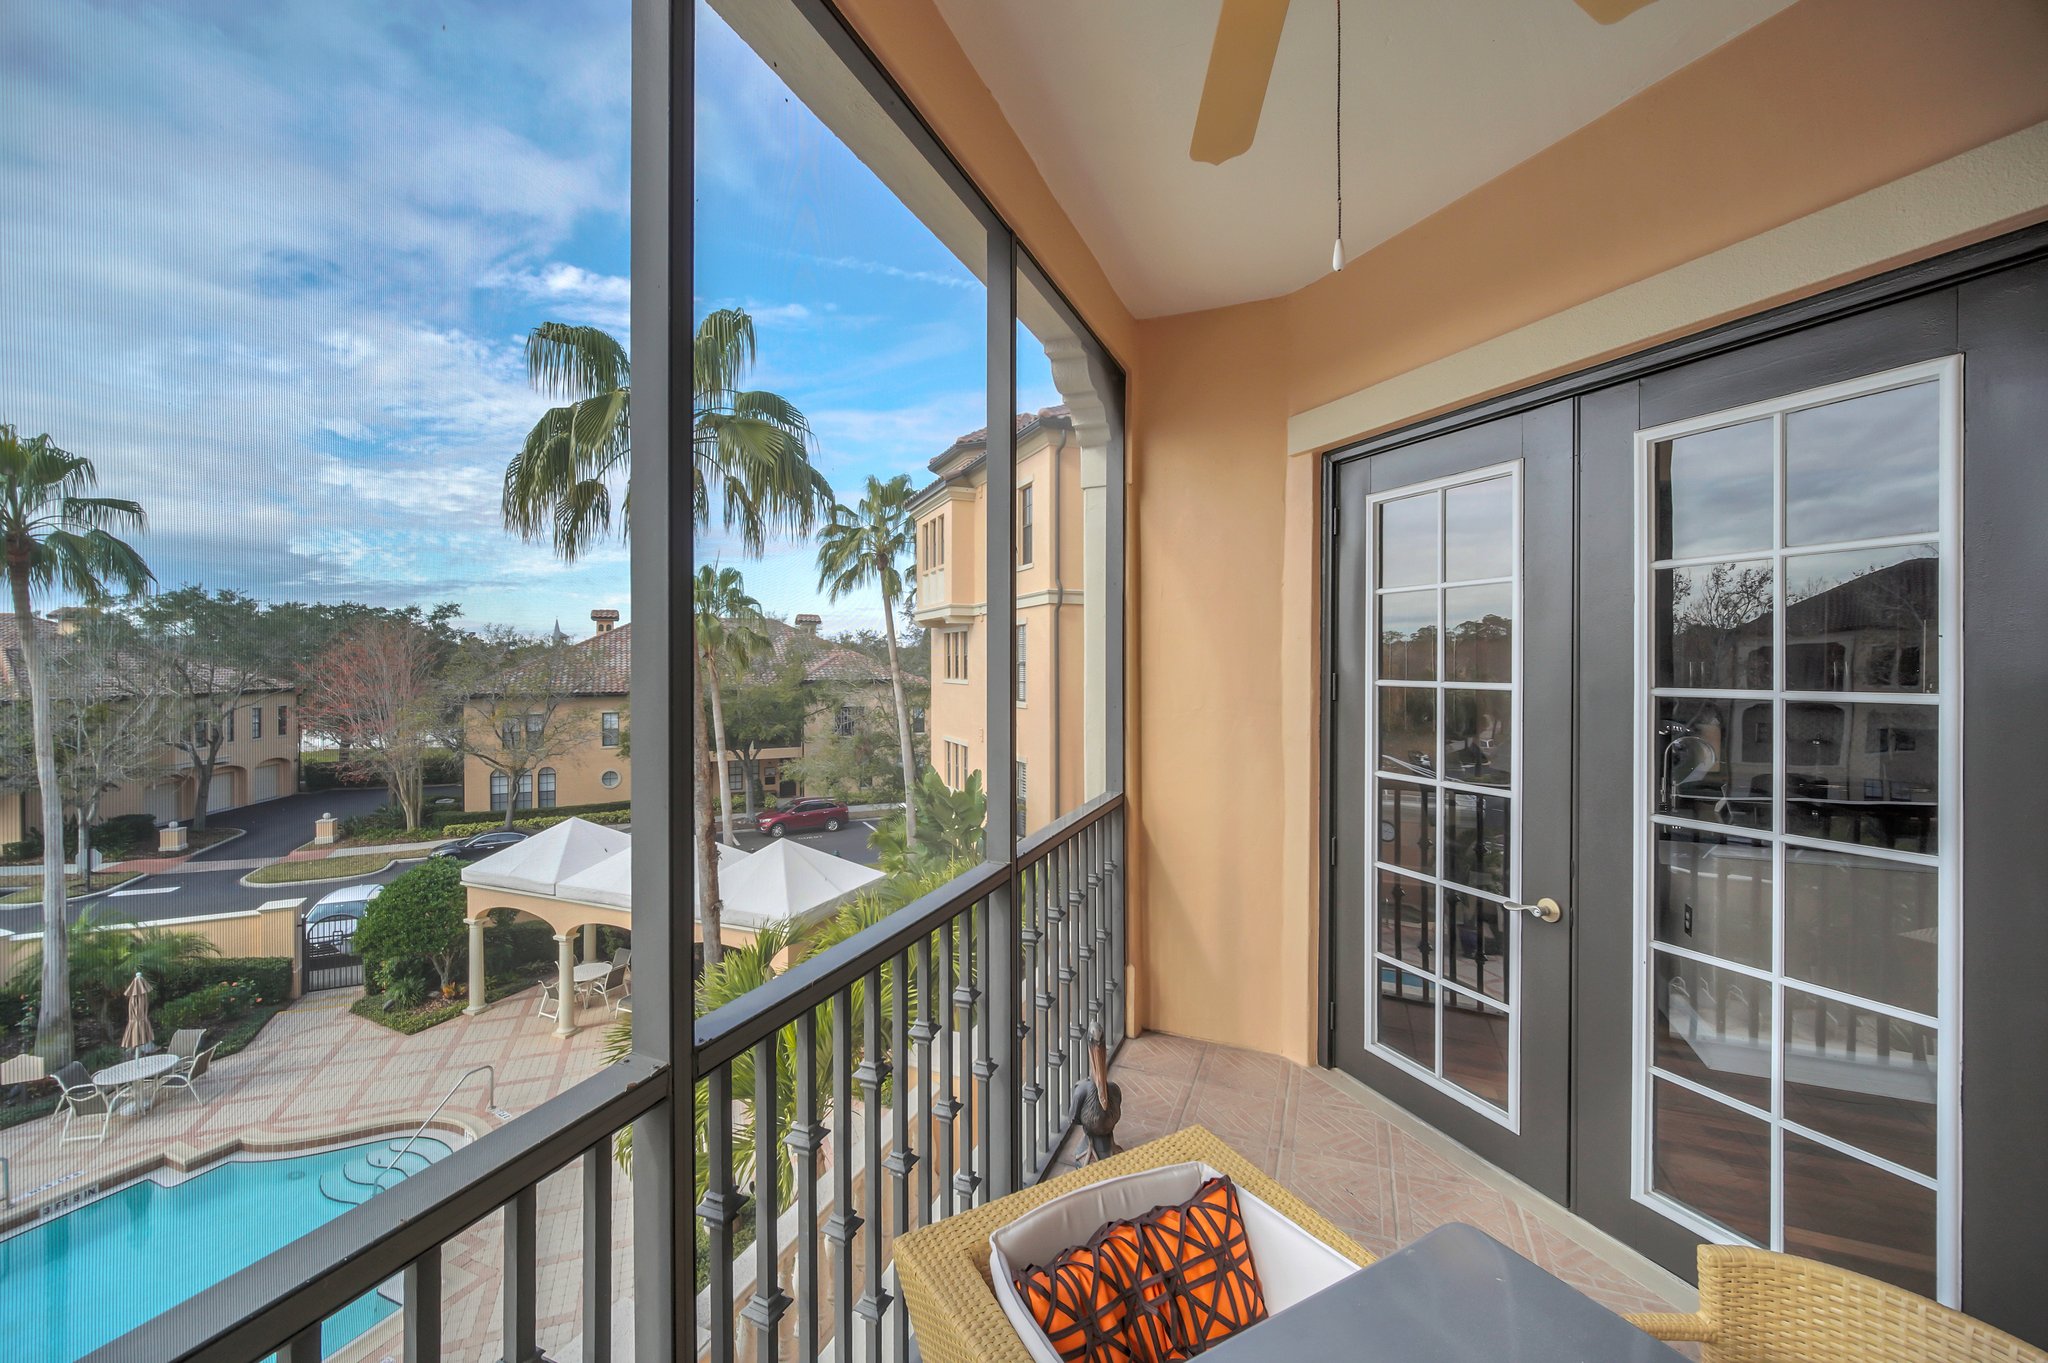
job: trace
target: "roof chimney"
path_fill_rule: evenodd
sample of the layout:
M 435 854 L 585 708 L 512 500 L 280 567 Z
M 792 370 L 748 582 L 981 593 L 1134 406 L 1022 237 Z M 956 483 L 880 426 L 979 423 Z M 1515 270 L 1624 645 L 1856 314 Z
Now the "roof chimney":
M 794 619 L 795 627 L 803 633 L 809 635 L 817 635 L 823 622 L 818 614 L 797 614 Z
M 590 617 L 594 624 L 596 634 L 608 633 L 616 626 L 620 619 L 620 612 L 615 609 L 598 608 L 590 611 Z

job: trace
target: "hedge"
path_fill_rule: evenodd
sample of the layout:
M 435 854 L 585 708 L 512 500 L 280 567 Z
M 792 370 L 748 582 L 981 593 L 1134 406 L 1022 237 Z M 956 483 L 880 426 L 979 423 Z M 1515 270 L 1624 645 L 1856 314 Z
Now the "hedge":
M 558 811 L 552 815 L 527 817 L 515 819 L 511 826 L 518 831 L 539 832 L 572 817 L 579 817 L 598 825 L 624 825 L 631 821 L 631 810 L 614 808 L 583 813 Z M 459 838 L 502 829 L 505 825 L 500 818 L 485 822 L 464 823 L 444 825 L 441 831 L 446 837 Z
M 160 983 L 156 1003 L 160 1006 L 216 985 L 244 981 L 254 986 L 255 995 L 265 1000 L 282 1000 L 288 995 L 291 978 L 291 958 L 258 957 L 254 958 L 207 958 L 180 964 L 166 970 Z

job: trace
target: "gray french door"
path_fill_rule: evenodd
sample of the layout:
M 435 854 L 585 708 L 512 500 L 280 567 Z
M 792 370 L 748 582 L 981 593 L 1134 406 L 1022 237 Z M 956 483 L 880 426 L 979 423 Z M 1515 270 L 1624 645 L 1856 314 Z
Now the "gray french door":
M 1568 1163 L 1571 781 L 1572 415 L 1566 402 L 1335 465 L 1331 597 L 1333 613 L 1333 1062 L 1536 1187 L 1564 1198 Z

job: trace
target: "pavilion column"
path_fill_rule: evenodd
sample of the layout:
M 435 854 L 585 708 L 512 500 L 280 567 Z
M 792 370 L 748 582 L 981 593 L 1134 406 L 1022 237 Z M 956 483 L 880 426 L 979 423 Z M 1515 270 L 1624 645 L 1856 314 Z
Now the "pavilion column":
M 485 920 L 479 916 L 466 919 L 468 931 L 468 1002 L 464 1012 L 471 1017 L 480 1014 L 487 1009 L 484 934 Z
M 575 1003 L 574 976 L 574 938 L 572 933 L 557 933 L 554 939 L 558 945 L 559 999 L 557 1025 L 554 1035 L 565 1039 L 575 1033 L 576 1027 L 573 1020 Z
M 595 962 L 598 958 L 599 944 L 597 923 L 587 923 L 582 927 L 583 939 L 582 960 L 587 964 Z

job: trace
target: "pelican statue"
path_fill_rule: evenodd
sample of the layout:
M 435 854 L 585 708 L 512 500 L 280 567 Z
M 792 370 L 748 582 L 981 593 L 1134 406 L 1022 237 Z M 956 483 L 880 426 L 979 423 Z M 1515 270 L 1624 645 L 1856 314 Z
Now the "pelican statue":
M 1088 1137 L 1088 1150 L 1079 1162 L 1085 1164 L 1107 1158 L 1118 1151 L 1113 1135 L 1121 1113 L 1121 1088 L 1109 1080 L 1106 1044 L 1100 1021 L 1091 1022 L 1088 1032 L 1089 1076 L 1074 1085 L 1070 1106 L 1070 1118 Z

